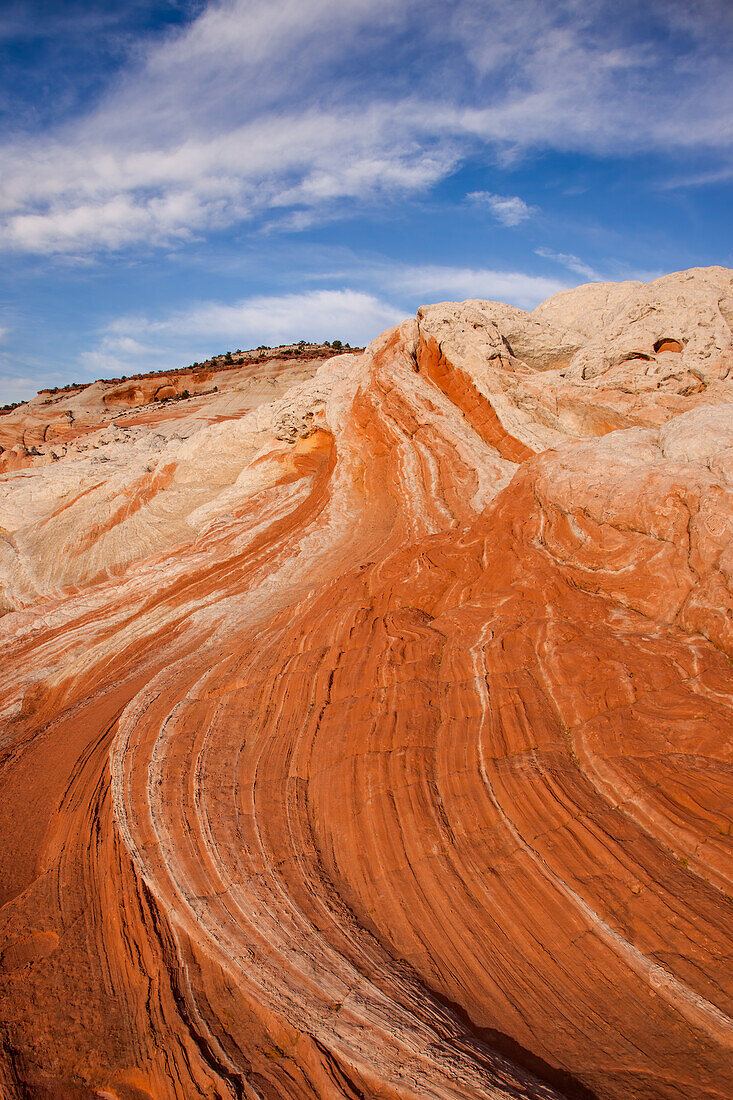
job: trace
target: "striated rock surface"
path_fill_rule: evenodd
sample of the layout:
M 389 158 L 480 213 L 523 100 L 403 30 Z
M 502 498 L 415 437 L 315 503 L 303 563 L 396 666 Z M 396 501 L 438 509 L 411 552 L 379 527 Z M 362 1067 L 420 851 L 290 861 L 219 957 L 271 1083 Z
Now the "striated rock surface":
M 195 1098 L 625 1098 L 722 1100 L 733 1095 L 731 795 L 733 791 L 733 272 L 711 267 L 643 283 L 583 287 L 554 296 L 531 313 L 483 300 L 429 306 L 355 355 L 255 356 L 214 377 L 148 376 L 41 396 L 0 419 L 0 1096 L 132 1100 Z

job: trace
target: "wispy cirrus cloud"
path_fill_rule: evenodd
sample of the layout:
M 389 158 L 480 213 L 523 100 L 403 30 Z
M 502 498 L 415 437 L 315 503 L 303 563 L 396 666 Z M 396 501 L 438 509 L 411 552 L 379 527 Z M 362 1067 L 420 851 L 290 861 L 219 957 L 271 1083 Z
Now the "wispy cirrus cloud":
M 661 190 L 670 190 L 703 187 L 713 184 L 724 184 L 733 180 L 733 163 L 732 163 L 704 171 L 689 171 L 683 174 L 678 173 L 660 182 L 659 186 Z
M 513 227 L 528 219 L 537 212 L 537 208 L 526 203 L 521 197 L 496 194 L 486 191 L 476 191 L 468 194 L 467 199 L 477 205 L 486 206 L 497 221 L 508 227 Z
M 642 268 L 625 264 L 621 264 L 617 261 L 606 259 L 603 263 L 604 270 L 600 271 L 572 253 L 557 252 L 547 248 L 542 247 L 534 250 L 536 255 L 560 265 L 575 275 L 580 276 L 589 282 L 603 282 L 626 281 L 649 282 L 661 277 L 665 272 L 659 268 Z M 576 285 L 578 279 L 573 279 L 571 284 Z
M 566 289 L 571 282 L 528 273 L 477 268 L 470 268 L 435 265 L 395 266 L 387 278 L 393 290 L 409 296 L 411 300 L 419 299 L 423 303 L 433 301 L 438 297 L 444 300 L 461 300 L 475 298 L 508 303 L 526 309 L 532 309 L 541 301 L 562 289 Z
M 604 276 L 598 273 L 593 267 L 586 263 L 579 257 L 573 254 L 557 252 L 547 248 L 542 247 L 535 250 L 535 254 L 543 258 L 548 259 L 587 279 L 592 282 L 600 281 L 604 281 Z
M 722 43 L 731 27 L 714 0 L 699 0 L 694 20 L 681 0 L 651 0 L 642 13 L 631 1 L 595 0 L 524 0 L 511 6 L 497 0 L 458 0 L 448 8 L 435 0 L 214 0 L 194 18 L 139 47 L 89 107 L 51 129 L 9 132 L 0 146 L 0 249 L 49 254 L 180 244 L 196 236 L 276 215 L 294 228 L 311 224 L 312 216 L 338 216 L 363 204 L 427 191 L 477 152 L 489 163 L 504 163 L 531 150 L 553 149 L 610 152 L 727 149 L 733 138 L 730 98 L 733 80 Z M 489 209 L 502 224 L 517 225 L 532 212 L 520 197 L 486 192 Z M 684 26 L 682 47 L 671 32 Z

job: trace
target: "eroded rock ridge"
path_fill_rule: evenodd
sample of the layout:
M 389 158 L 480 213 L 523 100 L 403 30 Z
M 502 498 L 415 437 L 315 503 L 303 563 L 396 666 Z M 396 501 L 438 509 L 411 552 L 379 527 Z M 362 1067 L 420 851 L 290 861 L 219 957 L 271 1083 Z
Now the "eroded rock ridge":
M 191 1098 L 621 1098 L 718 1100 L 733 1095 L 730 944 L 733 685 L 733 271 L 710 267 L 642 283 L 590 285 L 556 295 L 530 313 L 484 300 L 428 306 L 357 354 L 253 357 L 217 378 L 125 381 L 45 394 L 0 418 L 0 1095 L 12 1097 L 184 1100 Z

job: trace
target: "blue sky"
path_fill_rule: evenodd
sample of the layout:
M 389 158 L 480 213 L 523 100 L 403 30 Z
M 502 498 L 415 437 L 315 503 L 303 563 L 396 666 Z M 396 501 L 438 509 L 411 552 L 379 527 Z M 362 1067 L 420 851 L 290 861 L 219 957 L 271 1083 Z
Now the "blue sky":
M 733 265 L 731 199 L 733 172 L 733 2 L 725 0 L 349 0 L 0 0 L 0 403 L 30 397 L 39 387 L 181 365 L 230 349 L 302 339 L 365 341 L 428 301 L 485 296 L 529 308 L 558 289 L 597 279 L 643 278 L 696 265 Z

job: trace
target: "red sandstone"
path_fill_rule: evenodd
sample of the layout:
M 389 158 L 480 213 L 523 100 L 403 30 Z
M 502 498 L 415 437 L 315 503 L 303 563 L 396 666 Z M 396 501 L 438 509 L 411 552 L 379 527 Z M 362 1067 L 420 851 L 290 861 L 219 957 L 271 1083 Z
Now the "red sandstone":
M 733 273 L 707 268 L 640 285 L 579 288 L 526 313 L 487 301 L 430 306 L 356 355 L 277 359 L 211 376 L 119 381 L 37 400 L 0 419 L 0 610 L 0 791 L 0 1094 L 9 1098 L 445 1098 L 572 1097 L 721 1100 L 733 1094 L 730 947 L 733 672 Z M 193 395 L 161 405 L 163 387 Z

